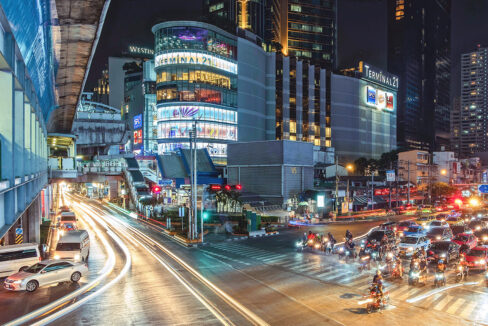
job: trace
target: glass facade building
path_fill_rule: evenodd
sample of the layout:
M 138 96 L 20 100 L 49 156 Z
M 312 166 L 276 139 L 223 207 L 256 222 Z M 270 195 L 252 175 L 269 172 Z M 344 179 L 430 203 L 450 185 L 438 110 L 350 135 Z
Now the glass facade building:
M 226 164 L 227 143 L 237 141 L 237 37 L 209 24 L 190 21 L 178 21 L 156 24 L 152 30 L 155 36 L 155 61 L 158 153 L 160 154 L 189 146 L 189 135 L 194 121 L 196 121 L 197 148 L 206 148 L 216 164 Z

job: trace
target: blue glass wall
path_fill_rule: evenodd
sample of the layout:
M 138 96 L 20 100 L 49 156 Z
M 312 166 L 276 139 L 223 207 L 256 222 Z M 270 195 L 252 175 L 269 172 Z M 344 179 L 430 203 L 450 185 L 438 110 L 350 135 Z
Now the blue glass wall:
M 55 6 L 54 2 L 47 0 L 0 0 L 0 3 L 7 17 L 15 38 L 20 50 L 32 81 L 44 115 L 44 119 L 47 120 L 49 112 L 55 107 L 56 102 L 54 89 L 55 87 L 55 77 L 58 65 L 53 50 L 53 30 L 52 26 L 58 25 L 57 19 L 53 18 L 55 14 L 51 9 L 51 5 Z M 55 33 L 59 33 L 58 28 Z

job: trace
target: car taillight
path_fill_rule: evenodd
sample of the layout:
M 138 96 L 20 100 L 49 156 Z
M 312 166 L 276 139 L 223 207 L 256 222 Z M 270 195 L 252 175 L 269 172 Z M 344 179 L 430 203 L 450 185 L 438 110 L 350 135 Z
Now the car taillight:
M 433 251 L 429 251 L 429 254 L 432 255 L 434 254 Z

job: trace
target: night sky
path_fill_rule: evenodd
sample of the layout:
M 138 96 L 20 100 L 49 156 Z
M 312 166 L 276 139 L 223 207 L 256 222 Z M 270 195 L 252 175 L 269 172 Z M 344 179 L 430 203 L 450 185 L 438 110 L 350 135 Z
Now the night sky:
M 102 70 L 106 64 L 108 56 L 117 56 L 127 49 L 128 44 L 153 47 L 153 35 L 150 28 L 155 24 L 166 20 L 179 19 L 190 19 L 197 20 L 201 14 L 202 0 L 120 0 L 111 2 L 87 83 L 86 90 L 92 90 Z M 351 67 L 358 61 L 362 59 L 382 68 L 386 68 L 386 42 L 387 38 L 386 29 L 386 0 L 338 0 L 338 68 Z M 458 95 L 460 87 L 460 68 L 459 64 L 461 53 L 474 50 L 478 42 L 483 46 L 488 46 L 488 0 L 452 0 L 452 35 L 451 39 L 452 49 L 452 96 Z

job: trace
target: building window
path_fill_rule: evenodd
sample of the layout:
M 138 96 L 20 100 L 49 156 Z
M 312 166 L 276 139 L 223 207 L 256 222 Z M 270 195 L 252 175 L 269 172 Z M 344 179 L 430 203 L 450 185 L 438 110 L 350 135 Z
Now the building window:
M 290 121 L 290 133 L 296 133 L 296 122 L 294 121 Z
M 209 11 L 210 13 L 224 8 L 224 3 L 222 2 L 220 3 L 218 3 L 213 5 L 209 7 Z
M 291 4 L 290 9 L 291 11 L 296 12 L 301 12 L 302 10 L 301 11 L 301 6 L 299 5 Z

